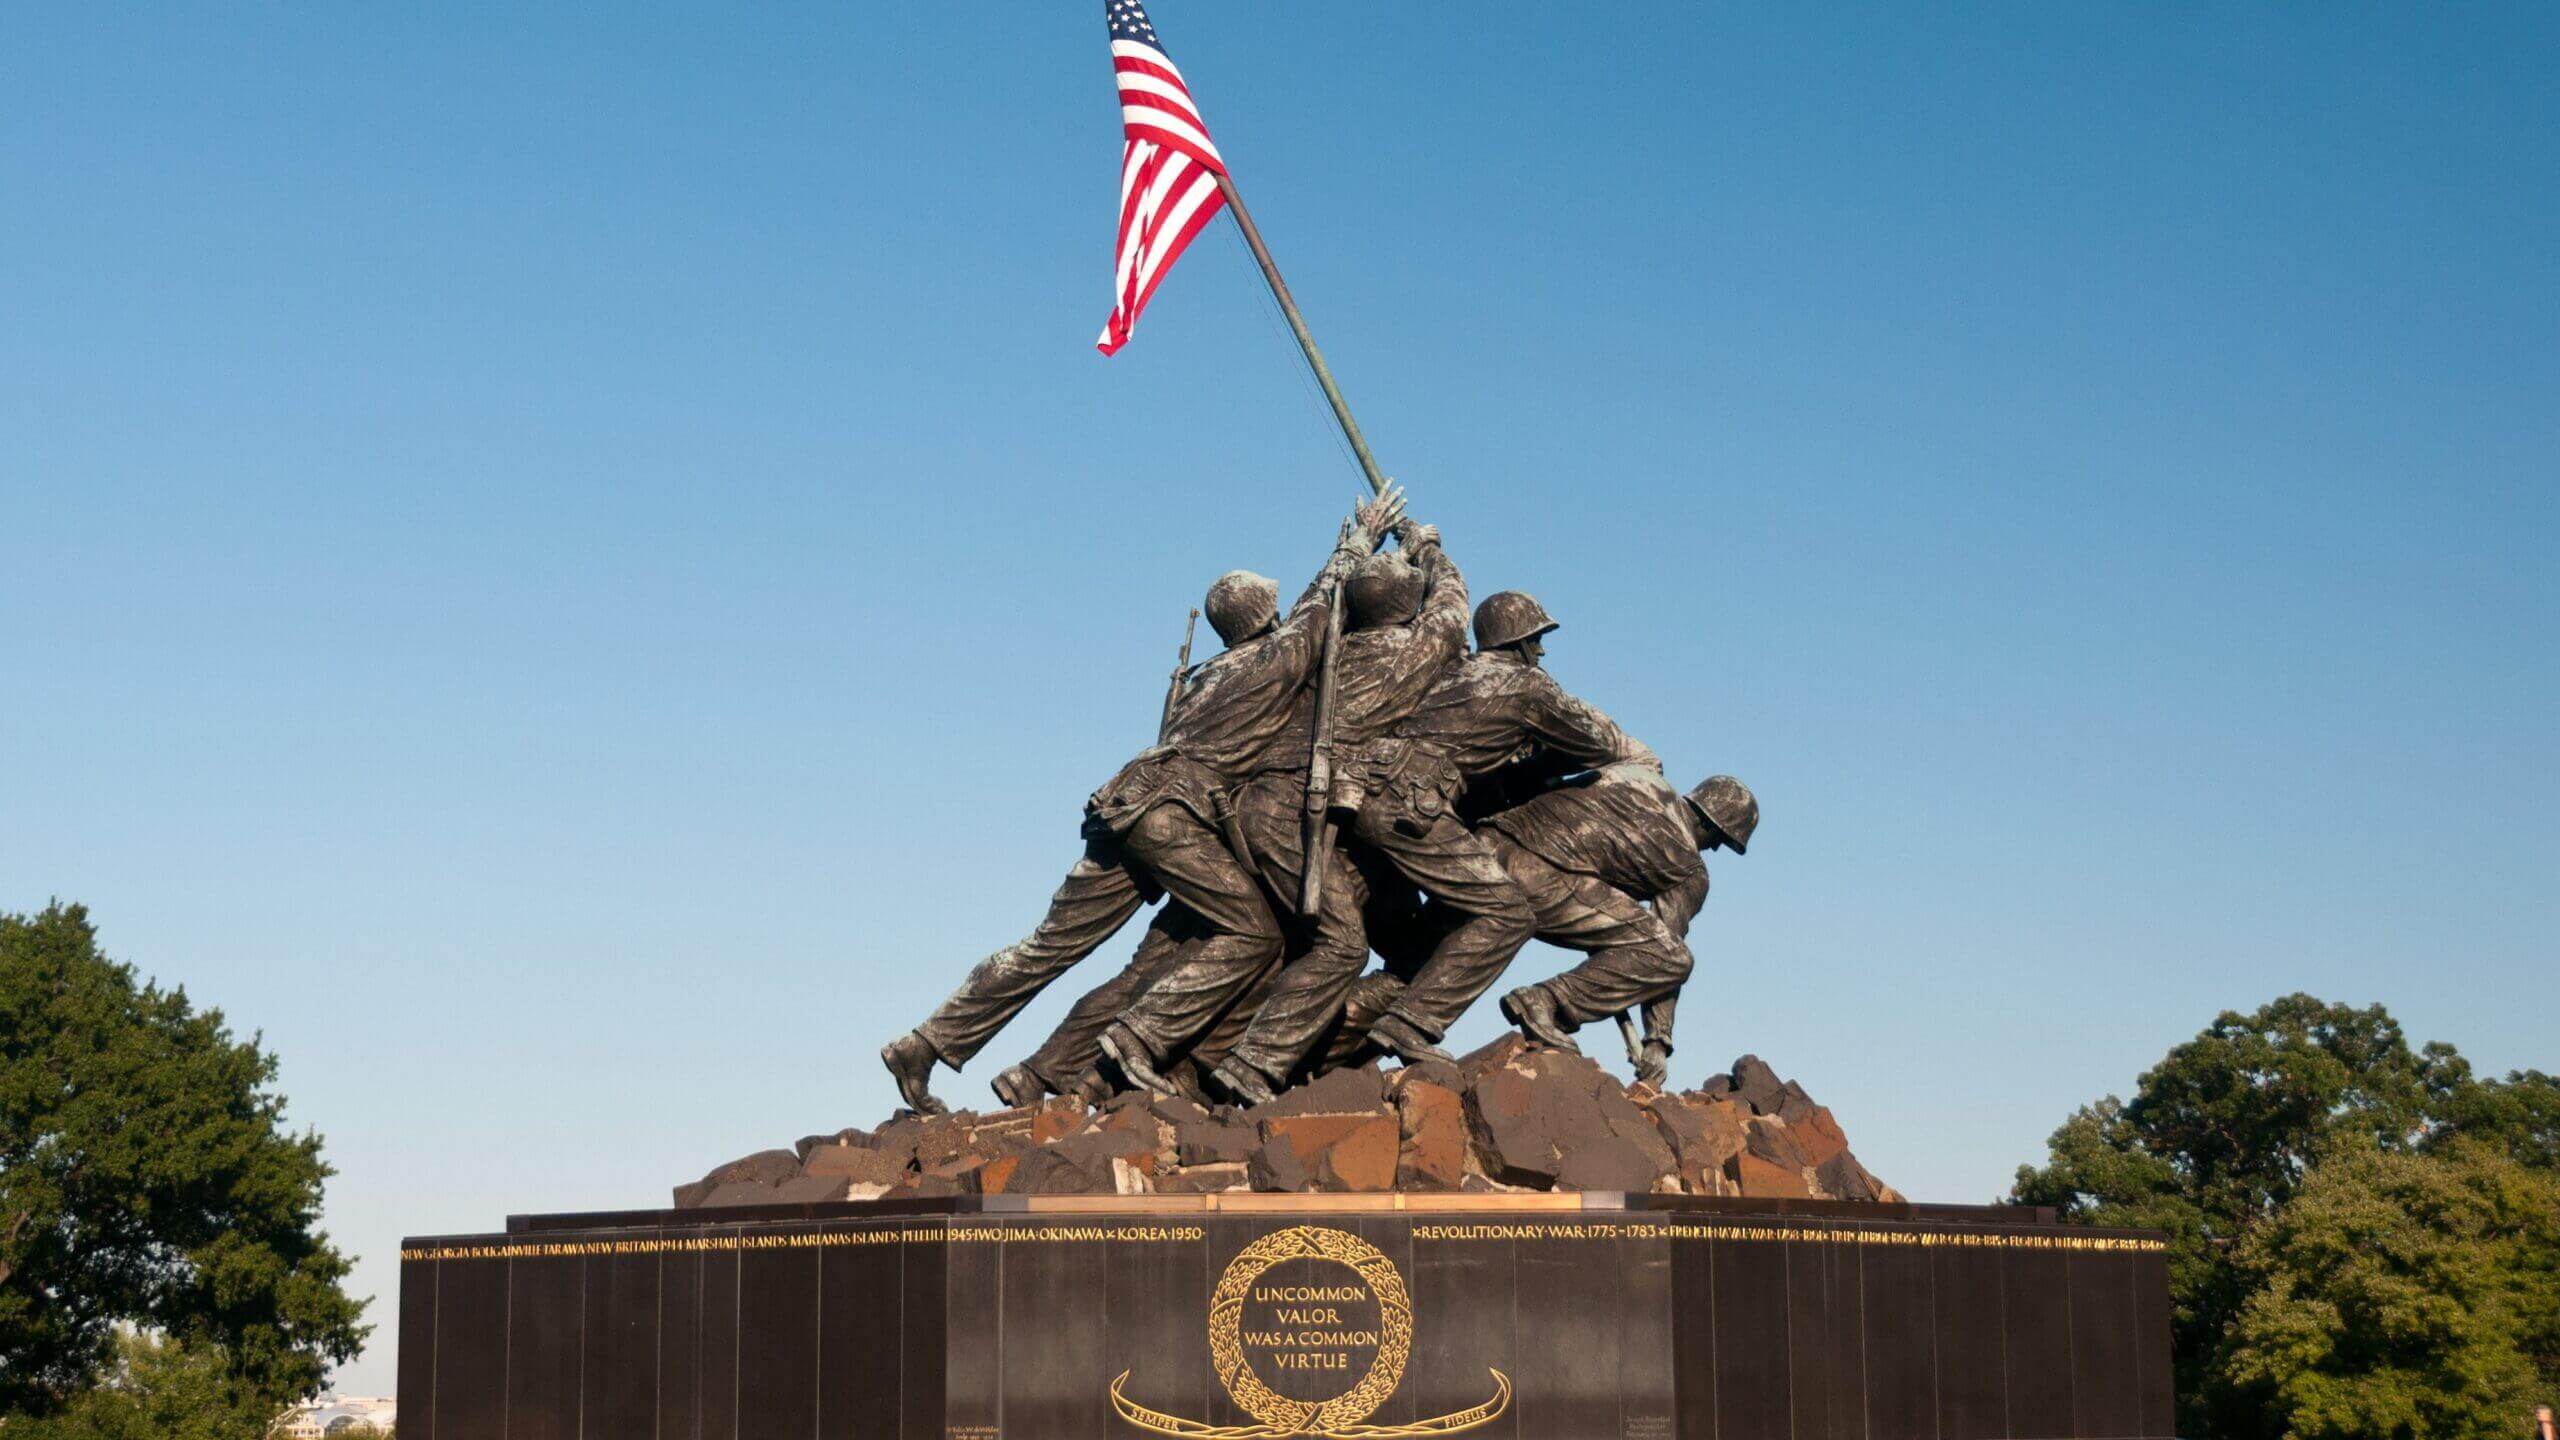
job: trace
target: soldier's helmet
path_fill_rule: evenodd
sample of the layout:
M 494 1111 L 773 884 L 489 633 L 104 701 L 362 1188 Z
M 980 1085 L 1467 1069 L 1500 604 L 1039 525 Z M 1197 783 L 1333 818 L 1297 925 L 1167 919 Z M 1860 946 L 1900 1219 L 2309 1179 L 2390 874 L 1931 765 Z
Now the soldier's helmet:
M 1480 651 L 1487 651 L 1551 632 L 1560 627 L 1533 597 L 1523 592 L 1505 591 L 1490 595 L 1476 607 L 1473 620 L 1476 648 Z
M 1422 571 L 1399 554 L 1381 552 L 1361 559 L 1347 582 L 1346 628 L 1355 630 L 1410 621 L 1418 611 L 1427 585 Z
M 1723 836 L 1728 846 L 1737 854 L 1743 854 L 1760 817 L 1755 795 L 1743 783 L 1731 776 L 1715 775 L 1703 781 L 1686 797 Z
M 1252 638 L 1276 623 L 1278 594 L 1276 581 L 1249 571 L 1235 569 L 1219 577 L 1208 590 L 1201 609 L 1223 642 L 1230 646 Z

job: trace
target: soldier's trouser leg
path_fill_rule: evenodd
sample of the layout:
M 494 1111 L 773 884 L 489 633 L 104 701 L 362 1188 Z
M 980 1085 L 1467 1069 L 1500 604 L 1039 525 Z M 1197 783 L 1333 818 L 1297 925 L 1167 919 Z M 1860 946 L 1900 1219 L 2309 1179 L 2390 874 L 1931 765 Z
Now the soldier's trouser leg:
M 1380 959 L 1381 969 L 1361 975 L 1346 988 L 1342 1003 L 1314 1049 L 1299 1069 L 1310 1078 L 1358 1062 L 1370 1052 L 1368 1031 L 1428 959 L 1439 941 L 1463 919 L 1441 907 L 1424 905 L 1400 875 L 1365 853 L 1370 903 L 1362 909 L 1369 943 Z
M 1195 915 L 1177 902 L 1168 902 L 1150 925 L 1130 963 L 1080 998 L 1052 1033 L 1024 1063 L 1052 1092 L 1067 1094 L 1081 1077 L 1100 1061 L 1100 1035 L 1177 956 L 1182 945 L 1199 941 L 1206 933 Z
M 1345 994 L 1365 966 L 1369 945 L 1362 913 L 1368 892 L 1347 851 L 1337 848 L 1327 864 L 1307 949 L 1288 961 L 1251 1013 L 1249 1024 L 1232 1048 L 1233 1055 L 1276 1083 L 1287 1080 L 1340 1012 Z M 1258 859 L 1284 896 L 1295 896 L 1303 882 L 1303 824 L 1294 806 L 1249 794 L 1245 800 L 1245 827 Z
M 1367 948 L 1356 895 L 1337 870 L 1326 875 L 1309 947 L 1280 970 L 1233 1049 L 1233 1055 L 1275 1081 L 1288 1077 L 1340 1011 L 1345 993 L 1366 965 Z
M 1298 958 L 1285 951 L 1280 959 L 1262 968 L 1234 1001 L 1221 1010 L 1209 1028 L 1189 1043 L 1186 1058 L 1203 1080 L 1232 1054 L 1244 1036 L 1253 1017 L 1280 975 Z
M 1676 989 L 1670 993 L 1645 1003 L 1642 1014 L 1642 1034 L 1647 1042 L 1658 1041 L 1667 1056 L 1674 1048 L 1673 1037 L 1679 993 Z
M 1362 909 L 1367 942 L 1378 957 L 1383 970 L 1403 983 L 1417 974 L 1443 938 L 1464 920 L 1444 907 L 1433 907 L 1391 864 L 1365 849 L 1355 852 L 1362 863 L 1369 899 Z
M 1281 954 L 1284 935 L 1258 880 L 1248 875 L 1219 835 L 1185 807 L 1160 803 L 1142 817 L 1123 842 L 1130 853 L 1170 894 L 1194 912 L 1209 933 L 1196 947 L 1183 946 L 1180 959 L 1150 981 L 1118 1023 L 1138 1038 L 1158 1061 L 1167 1058 L 1204 1031 Z
M 1152 929 L 1129 966 L 1080 999 L 1038 1052 L 1023 1062 L 1050 1088 L 1061 1092 L 1101 1060 L 1100 1036 L 1166 970 L 1186 962 L 1205 937 L 1186 909 L 1171 905 L 1166 908 L 1185 922 L 1172 931 L 1179 939 L 1169 939 Z M 1211 1028 L 1188 1046 L 1187 1057 L 1203 1077 L 1232 1051 L 1280 968 L 1268 965 L 1252 977 L 1243 995 L 1220 1012 Z
M 1120 847 L 1108 841 L 1090 841 L 1085 856 L 1068 873 L 1035 931 L 1026 939 L 986 957 L 929 1019 L 916 1029 L 947 1065 L 960 1069 L 1051 982 L 1115 934 L 1143 904 L 1137 881 L 1126 865 Z
M 1368 1028 L 1383 1016 L 1405 983 L 1402 978 L 1384 970 L 1361 975 L 1345 992 L 1343 1004 L 1308 1059 L 1301 1064 L 1301 1073 L 1311 1078 L 1359 1063 L 1378 1052 L 1369 1043 Z
M 1555 1001 L 1560 1016 L 1573 1026 L 1589 1024 L 1678 991 L 1693 967 L 1689 950 L 1635 897 L 1592 876 L 1565 871 L 1505 840 L 1496 840 L 1497 852 L 1528 894 L 1537 913 L 1536 938 L 1589 956 L 1581 965 L 1540 984 Z
M 1505 872 L 1489 843 L 1443 812 L 1418 836 L 1397 823 L 1392 810 L 1374 803 L 1362 813 L 1359 835 L 1427 896 L 1463 919 L 1439 943 L 1388 1011 L 1437 1042 L 1462 1013 L 1494 983 L 1534 932 L 1535 914 L 1523 889 Z

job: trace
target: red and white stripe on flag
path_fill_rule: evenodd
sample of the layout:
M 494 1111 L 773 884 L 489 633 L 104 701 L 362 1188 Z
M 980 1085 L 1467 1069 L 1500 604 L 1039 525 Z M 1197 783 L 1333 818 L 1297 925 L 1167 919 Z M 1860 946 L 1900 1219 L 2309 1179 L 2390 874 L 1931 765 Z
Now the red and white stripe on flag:
M 1140 0 L 1105 0 L 1112 55 L 1123 116 L 1125 140 L 1114 279 L 1115 305 L 1096 346 L 1109 356 L 1125 344 L 1158 284 L 1178 257 L 1225 203 L 1217 182 L 1226 169 L 1179 72 L 1160 48 Z

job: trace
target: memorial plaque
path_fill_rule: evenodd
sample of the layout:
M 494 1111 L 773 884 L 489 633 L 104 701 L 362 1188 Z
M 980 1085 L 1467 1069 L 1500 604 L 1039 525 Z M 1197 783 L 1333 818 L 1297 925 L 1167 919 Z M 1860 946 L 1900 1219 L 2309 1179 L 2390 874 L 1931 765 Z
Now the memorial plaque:
M 431 1337 L 421 1343 L 401 1345 L 397 1358 L 397 1388 L 404 1393 L 432 1396 L 436 1390 L 433 1381 L 435 1346 L 432 1339 L 438 1302 L 437 1273 L 429 1262 L 403 1261 L 399 1301 L 399 1322 L 404 1333 Z M 432 1411 L 417 1412 L 412 1423 L 431 1432 L 433 1427 Z
M 585 1259 L 580 1254 L 563 1257 L 536 1255 L 512 1259 L 506 1315 L 506 1408 L 509 1440 L 578 1440 L 578 1399 L 582 1355 Z
M 1562 1440 L 1930 1435 L 2169 1440 L 2163 1244 L 2157 1236 L 2041 1224 L 2033 1211 L 1620 1196 L 1208 1196 L 908 1202 L 896 1213 L 844 1203 L 704 1222 L 684 1211 L 519 1220 L 507 1235 L 413 1242 L 403 1252 L 401 1403 L 424 1440 L 651 1434 L 670 1440 L 901 1436 L 909 1440 L 1411 1440 L 1453 1434 Z
M 821 1251 L 817 1350 L 831 1360 L 818 1369 L 818 1440 L 877 1440 L 898 1435 L 901 1391 L 900 1339 L 906 1326 L 900 1250 L 893 1242 L 834 1245 Z M 894 1323 L 897 1333 L 882 1341 L 883 1322 Z M 872 1232 L 854 1230 L 847 1236 L 864 1236 Z
M 648 1434 L 656 1423 L 660 1328 L 661 1255 L 642 1252 L 628 1252 L 591 1259 L 586 1270 L 580 1396 L 581 1436 Z
M 413 1282 L 430 1291 L 432 1320 L 423 1330 L 403 1323 L 400 1401 L 407 1403 L 415 1395 L 411 1413 L 429 1413 L 439 1433 L 454 1435 L 503 1435 L 508 1417 L 506 1347 L 508 1338 L 512 1263 L 505 1248 L 493 1248 L 474 1263 L 457 1263 L 449 1257 L 472 1248 L 468 1244 L 433 1247 L 431 1262 L 411 1263 L 418 1250 L 403 1249 L 404 1317 L 410 1313 L 404 1288 Z M 430 1346 L 433 1358 L 426 1366 L 406 1363 L 411 1347 Z M 407 1383 L 422 1372 L 430 1378 L 425 1393 L 412 1392 Z
M 655 1384 L 659 1436 L 666 1440 L 699 1440 L 702 1387 L 702 1276 L 706 1257 L 695 1251 L 669 1250 L 661 1254 L 660 1340 Z

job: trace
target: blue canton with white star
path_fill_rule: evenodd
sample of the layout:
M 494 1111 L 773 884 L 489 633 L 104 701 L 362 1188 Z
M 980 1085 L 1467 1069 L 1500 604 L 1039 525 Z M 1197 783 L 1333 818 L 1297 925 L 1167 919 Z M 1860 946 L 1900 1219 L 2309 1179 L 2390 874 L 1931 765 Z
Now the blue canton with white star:
M 1106 15 L 1112 40 L 1130 40 L 1161 48 L 1142 4 L 1137 0 L 1106 0 Z

